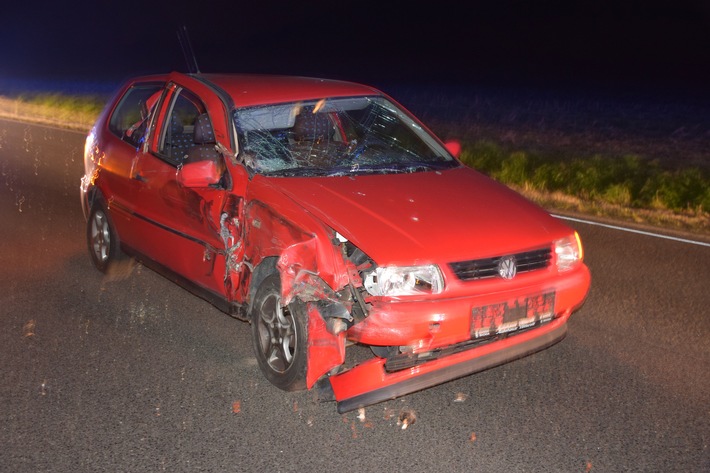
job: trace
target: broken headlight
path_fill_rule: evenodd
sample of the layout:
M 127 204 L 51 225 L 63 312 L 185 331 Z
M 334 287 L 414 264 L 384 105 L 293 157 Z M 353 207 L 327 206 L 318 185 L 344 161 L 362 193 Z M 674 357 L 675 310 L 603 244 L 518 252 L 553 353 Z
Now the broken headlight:
M 442 275 L 437 265 L 402 267 L 393 266 L 379 267 L 365 276 L 364 286 L 372 296 L 399 296 L 423 294 L 437 294 L 442 292 L 444 285 Z

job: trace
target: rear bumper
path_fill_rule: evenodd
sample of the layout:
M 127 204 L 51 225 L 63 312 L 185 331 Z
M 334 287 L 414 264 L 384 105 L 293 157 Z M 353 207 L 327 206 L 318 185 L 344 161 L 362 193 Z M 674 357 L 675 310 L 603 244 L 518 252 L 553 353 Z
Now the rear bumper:
M 384 365 L 386 360 L 381 358 L 374 358 L 345 372 L 329 378 L 335 399 L 338 403 L 338 413 L 344 413 L 362 407 L 391 399 L 497 366 L 518 359 L 547 348 L 562 340 L 567 332 L 567 321 L 569 317 L 567 313 L 542 327 L 444 357 L 407 369 L 391 373 L 386 372 Z

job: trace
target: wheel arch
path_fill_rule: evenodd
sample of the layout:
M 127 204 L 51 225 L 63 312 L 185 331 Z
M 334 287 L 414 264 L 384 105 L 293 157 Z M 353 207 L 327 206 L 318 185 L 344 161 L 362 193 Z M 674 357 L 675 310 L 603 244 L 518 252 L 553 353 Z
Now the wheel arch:
M 96 203 L 97 202 L 102 202 L 106 205 L 106 200 L 101 189 L 96 186 L 92 186 L 87 189 L 86 197 L 87 209 L 87 217 Z
M 276 256 L 271 256 L 263 259 L 253 271 L 249 281 L 248 298 L 248 314 L 251 314 L 254 299 L 257 289 L 266 278 L 272 274 L 279 272 L 277 267 L 278 257 Z

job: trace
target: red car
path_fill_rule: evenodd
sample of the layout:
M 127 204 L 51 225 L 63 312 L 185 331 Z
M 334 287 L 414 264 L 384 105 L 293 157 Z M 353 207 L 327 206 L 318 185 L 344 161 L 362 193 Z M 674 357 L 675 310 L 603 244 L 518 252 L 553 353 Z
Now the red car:
M 174 73 L 128 80 L 104 111 L 87 138 L 81 192 L 90 255 L 97 269 L 107 272 L 127 253 L 227 312 L 251 323 L 256 360 L 268 381 L 288 391 L 317 386 L 323 398 L 337 400 L 339 413 L 389 399 L 502 364 L 548 347 L 564 338 L 569 315 L 584 302 L 591 281 L 578 234 L 515 192 L 458 162 L 459 143 L 443 143 L 392 98 L 371 87 L 342 81 L 280 76 Z

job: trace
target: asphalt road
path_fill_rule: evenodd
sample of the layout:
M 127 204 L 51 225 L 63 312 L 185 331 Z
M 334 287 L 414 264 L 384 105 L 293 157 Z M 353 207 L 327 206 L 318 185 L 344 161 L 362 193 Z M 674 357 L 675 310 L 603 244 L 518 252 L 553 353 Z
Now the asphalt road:
M 583 238 L 594 282 L 586 305 L 571 318 L 568 338 L 548 350 L 510 364 L 365 409 L 362 420 L 356 411 L 339 416 L 333 403 L 318 403 L 311 392 L 285 393 L 271 386 L 261 375 L 252 354 L 248 325 L 233 319 L 142 266 L 127 267 L 124 277 L 108 280 L 92 268 L 85 245 L 85 225 L 78 196 L 84 137 L 78 133 L 0 120 L 0 410 L 0 472 L 295 471 L 642 472 L 710 472 L 710 248 L 572 222 Z M 414 412 L 417 421 L 403 430 L 397 420 L 403 410 Z

